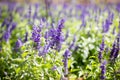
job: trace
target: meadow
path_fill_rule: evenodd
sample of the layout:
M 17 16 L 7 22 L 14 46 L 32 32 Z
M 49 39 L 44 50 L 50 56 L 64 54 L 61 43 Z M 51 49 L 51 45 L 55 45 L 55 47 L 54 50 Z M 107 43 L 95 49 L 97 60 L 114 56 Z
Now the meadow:
M 51 5 L 46 3 L 46 5 L 38 3 L 34 4 L 30 4 L 24 3 L 25 4 L 15 3 L 0 3 L 0 80 L 120 80 L 120 4 L 98 4 L 100 5 L 92 4 L 88 5 L 72 4 L 74 5 L 66 4 L 57 4 Z

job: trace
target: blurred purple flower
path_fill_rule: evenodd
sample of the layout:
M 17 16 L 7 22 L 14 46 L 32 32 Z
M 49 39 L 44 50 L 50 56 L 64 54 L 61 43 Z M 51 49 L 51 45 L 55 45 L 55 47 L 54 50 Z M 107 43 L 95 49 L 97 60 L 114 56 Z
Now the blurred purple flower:
M 57 69 L 57 66 L 53 66 L 52 69 L 53 71 Z
M 43 50 L 41 52 L 40 49 L 38 55 L 40 56 L 44 56 L 48 53 L 50 45 L 49 47 L 49 44 L 45 44 L 47 45 L 44 45 Z
M 100 80 L 105 80 L 106 67 L 105 67 L 107 63 L 107 61 L 105 59 L 101 64 L 100 69 L 101 67 L 101 73 Z
M 15 29 L 17 24 L 14 22 L 13 21 L 11 28 L 10 29 L 10 33 Z
M 68 39 L 67 38 L 69 37 L 69 30 L 67 30 L 64 38 L 64 41 Z
M 101 62 L 102 58 L 102 53 L 104 50 L 104 46 L 105 46 L 104 42 L 104 38 L 103 37 L 102 42 L 100 46 L 100 50 L 98 56 L 99 62 Z
M 28 32 L 26 32 L 24 42 L 28 41 Z
M 73 40 L 69 47 L 69 50 L 73 49 L 75 44 L 76 39 L 75 35 L 73 39 Z
M 9 31 L 6 31 L 3 35 L 3 39 L 7 42 L 8 42 L 11 35 Z
M 20 40 L 19 38 L 15 44 L 15 48 L 18 49 L 23 45 L 21 38 Z
M 120 11 L 120 3 L 118 3 L 116 7 L 116 9 L 119 13 Z
M 111 52 L 110 53 L 110 60 L 114 59 L 113 58 L 114 53 L 116 50 L 115 46 L 116 48 L 116 42 L 114 42 L 112 48 Z
M 5 18 L 1 25 L 1 27 L 5 26 L 6 22 L 7 19 Z
M 105 33 L 109 31 L 110 26 L 112 23 L 107 19 L 105 22 L 105 24 L 103 24 L 103 32 Z
M 63 56 L 64 58 L 63 63 L 64 61 L 64 75 L 68 75 L 68 59 L 71 54 L 69 50 L 67 49 L 64 54 Z
M 65 26 L 63 25 L 65 21 L 63 20 L 65 19 L 63 19 L 59 21 L 57 29 L 51 28 L 48 32 L 48 36 L 51 37 L 49 43 L 51 48 L 56 49 L 54 50 L 60 51 L 62 43 L 64 40 L 62 33 L 62 28 Z
M 119 35 L 120 33 L 119 33 L 116 40 L 115 41 L 113 45 L 112 49 L 110 53 L 110 60 L 115 60 L 117 57 L 119 53 L 120 47 L 120 36 Z
M 40 36 L 41 29 L 39 27 L 33 26 L 32 36 L 32 40 L 37 43 L 37 42 L 41 42 L 40 41 L 41 34 Z

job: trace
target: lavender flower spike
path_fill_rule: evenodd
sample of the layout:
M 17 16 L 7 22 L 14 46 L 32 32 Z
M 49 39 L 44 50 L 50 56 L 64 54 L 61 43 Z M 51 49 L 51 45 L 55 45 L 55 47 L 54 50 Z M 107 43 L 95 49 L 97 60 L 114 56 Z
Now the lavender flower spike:
M 11 35 L 9 31 L 6 31 L 3 36 L 3 38 L 7 43 L 9 41 L 10 35 Z
M 101 64 L 100 69 L 101 67 L 101 73 L 100 80 L 105 80 L 106 67 L 105 66 L 107 63 L 105 59 Z
M 64 74 L 65 76 L 68 75 L 68 59 L 70 55 L 70 51 L 67 49 L 64 54 L 63 56 L 64 58 L 63 63 L 64 61 Z
M 104 50 L 104 46 L 105 46 L 104 42 L 104 38 L 103 37 L 102 42 L 100 46 L 100 49 L 98 57 L 99 61 L 100 63 L 102 59 L 102 53 Z
M 15 45 L 16 50 L 17 49 L 20 48 L 23 44 L 21 40 L 22 39 L 18 39 Z

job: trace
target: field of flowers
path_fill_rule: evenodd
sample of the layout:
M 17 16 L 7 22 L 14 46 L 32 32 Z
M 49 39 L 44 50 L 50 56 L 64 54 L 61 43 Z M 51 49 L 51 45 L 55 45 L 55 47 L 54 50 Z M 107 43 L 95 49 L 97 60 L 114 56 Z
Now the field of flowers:
M 38 4 L 40 3 L 34 4 L 30 4 L 24 3 L 26 4 L 12 3 L 0 3 L 0 80 L 120 80 L 120 4 L 114 5 L 116 4 L 98 5 L 81 5 L 75 4 L 72 5 L 68 4 L 60 5 Z

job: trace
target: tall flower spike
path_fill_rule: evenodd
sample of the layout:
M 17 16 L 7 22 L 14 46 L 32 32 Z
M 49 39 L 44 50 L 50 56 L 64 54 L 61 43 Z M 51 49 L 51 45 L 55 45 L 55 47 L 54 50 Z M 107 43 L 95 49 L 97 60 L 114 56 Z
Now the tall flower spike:
M 114 52 L 116 52 L 116 47 L 115 49 L 116 45 L 116 42 L 114 42 L 112 48 L 111 52 L 110 53 L 110 60 L 114 59 L 113 58 Z
M 26 32 L 24 42 L 28 41 L 28 32 Z
M 119 53 L 120 47 L 120 37 L 118 35 L 117 40 L 116 49 L 115 47 L 116 51 L 114 53 L 114 61 L 116 59 Z
M 105 66 L 107 63 L 105 59 L 101 64 L 100 69 L 101 67 L 101 73 L 100 80 L 105 80 L 106 67 Z
M 65 76 L 68 75 L 68 59 L 70 55 L 70 51 L 67 49 L 64 54 L 63 56 L 64 58 L 63 63 L 64 61 L 64 74 Z
M 59 52 L 61 49 L 62 43 L 64 40 L 62 33 L 62 29 L 64 26 L 64 19 L 63 19 L 59 21 L 57 29 L 51 28 L 53 29 L 50 29 L 48 33 L 51 38 L 50 43 L 50 47 L 53 49 L 57 50 Z
M 33 26 L 32 36 L 32 40 L 37 43 L 37 42 L 41 42 L 40 41 L 41 34 L 40 36 L 41 29 L 39 27 Z
M 104 42 L 104 38 L 103 37 L 102 42 L 100 46 L 100 50 L 98 56 L 99 62 L 101 62 L 102 58 L 102 53 L 104 50 L 104 46 L 105 46 Z
M 105 33 L 109 31 L 110 26 L 112 23 L 107 19 L 105 22 L 105 24 L 103 24 L 103 32 Z
M 73 40 L 69 47 L 69 50 L 73 49 L 75 44 L 76 39 L 75 35 L 73 39 Z
M 66 33 L 64 40 L 65 41 L 69 36 L 69 30 L 67 30 Z

